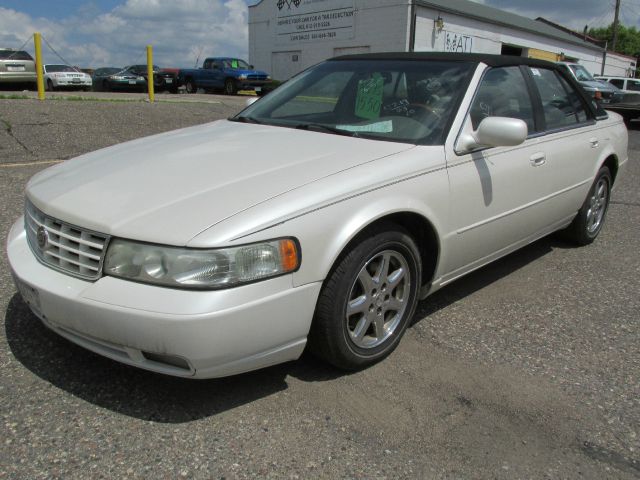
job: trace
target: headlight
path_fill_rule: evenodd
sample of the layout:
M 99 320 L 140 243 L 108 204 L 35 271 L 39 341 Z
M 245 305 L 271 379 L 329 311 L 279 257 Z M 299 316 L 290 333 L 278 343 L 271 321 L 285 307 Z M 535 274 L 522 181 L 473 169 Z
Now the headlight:
M 238 79 L 242 80 L 246 80 L 247 79 L 247 75 L 246 74 L 242 74 L 238 76 Z
M 274 277 L 297 270 L 300 264 L 300 252 L 296 241 L 290 238 L 284 238 L 236 247 L 217 249 L 194 249 L 147 244 L 117 239 L 110 242 L 104 263 L 104 274 L 130 280 L 176 288 L 201 289 L 213 289 L 226 288 Z

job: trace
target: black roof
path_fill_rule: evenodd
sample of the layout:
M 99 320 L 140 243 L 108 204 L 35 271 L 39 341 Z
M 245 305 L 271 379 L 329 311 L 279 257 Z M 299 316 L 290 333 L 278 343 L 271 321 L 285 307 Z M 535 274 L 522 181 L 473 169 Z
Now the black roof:
M 458 53 L 430 52 L 385 52 L 381 53 L 373 53 L 348 55 L 331 58 L 331 61 L 370 60 L 398 60 L 421 61 L 454 61 L 472 63 L 483 63 L 493 67 L 500 66 L 511 66 L 526 65 L 536 67 L 555 68 L 556 64 L 548 61 L 523 57 L 504 55 L 480 54 Z

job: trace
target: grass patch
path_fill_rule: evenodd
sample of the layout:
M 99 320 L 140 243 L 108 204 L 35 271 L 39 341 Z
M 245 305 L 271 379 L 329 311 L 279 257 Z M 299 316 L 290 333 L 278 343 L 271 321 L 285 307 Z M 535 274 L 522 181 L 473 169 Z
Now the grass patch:
M 26 95 L 14 94 L 7 95 L 3 94 L 1 96 L 0 94 L 0 99 L 30 99 L 31 97 Z
M 59 101 L 85 102 L 83 101 L 97 102 L 120 103 L 143 102 L 147 99 L 129 98 L 100 98 L 94 97 L 72 96 L 52 96 L 46 98 L 46 100 Z

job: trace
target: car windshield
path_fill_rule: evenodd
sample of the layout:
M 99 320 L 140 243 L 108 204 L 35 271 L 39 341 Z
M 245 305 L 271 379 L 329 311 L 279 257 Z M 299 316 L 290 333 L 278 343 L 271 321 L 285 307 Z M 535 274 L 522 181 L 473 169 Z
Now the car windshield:
M 33 60 L 30 54 L 24 51 L 8 50 L 0 50 L 0 60 Z
M 236 69 L 247 70 L 251 69 L 248 63 L 243 60 L 239 59 L 225 59 L 223 60 L 224 68 L 231 69 Z
M 469 83 L 470 74 L 475 64 L 471 62 L 357 59 L 328 61 L 310 69 L 293 78 L 272 93 L 249 107 L 231 120 L 264 124 L 358 137 L 416 144 L 434 145 L 443 143 L 447 128 Z
M 70 66 L 66 65 L 53 65 L 49 64 L 51 65 L 45 65 L 45 68 L 46 72 L 50 73 L 55 72 L 76 72 L 77 70 Z
M 580 65 L 570 65 L 571 70 L 573 71 L 575 76 L 578 81 L 595 81 L 594 77 L 582 66 Z
M 102 76 L 111 75 L 119 73 L 123 71 L 124 70 L 120 68 L 110 67 L 109 68 L 105 68 L 99 69 L 95 71 L 95 75 L 100 76 Z

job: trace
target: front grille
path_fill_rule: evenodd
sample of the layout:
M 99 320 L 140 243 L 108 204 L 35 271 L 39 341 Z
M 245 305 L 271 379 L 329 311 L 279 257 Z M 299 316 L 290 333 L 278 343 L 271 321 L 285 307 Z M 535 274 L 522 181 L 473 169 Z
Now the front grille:
M 267 76 L 265 75 L 254 74 L 250 74 L 247 76 L 248 80 L 266 80 Z
M 27 200 L 25 210 L 25 227 L 30 248 L 38 259 L 44 264 L 67 274 L 85 279 L 92 280 L 98 279 L 101 275 L 104 256 L 109 237 L 105 235 L 77 227 L 45 215 Z

